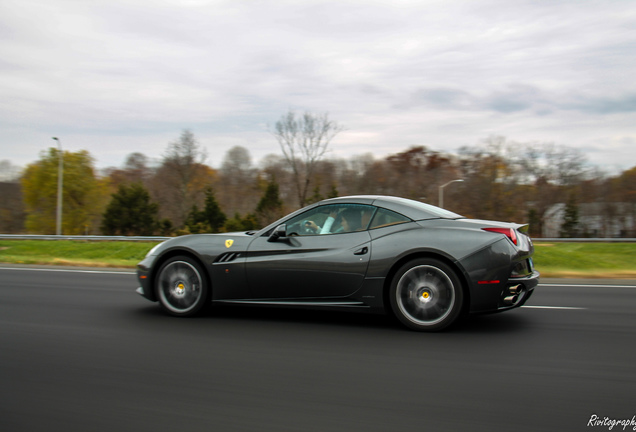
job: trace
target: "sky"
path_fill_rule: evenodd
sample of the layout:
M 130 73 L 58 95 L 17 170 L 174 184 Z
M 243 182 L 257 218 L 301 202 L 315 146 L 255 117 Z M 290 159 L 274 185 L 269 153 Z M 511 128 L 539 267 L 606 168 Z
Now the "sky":
M 493 136 L 502 136 L 522 147 L 546 143 L 579 148 L 593 165 L 612 172 L 636 166 L 636 1 L 538 0 L 527 1 L 379 0 L 211 1 L 193 0 L 1 0 L 0 5 L 0 159 L 22 167 L 37 160 L 45 149 L 57 146 L 56 136 L 66 151 L 89 150 L 98 168 L 122 167 L 128 154 L 140 151 L 156 162 L 185 129 L 191 130 L 208 155 L 207 164 L 218 168 L 230 147 L 247 147 L 255 165 L 267 154 L 282 154 L 272 132 L 276 121 L 289 110 L 325 114 L 345 129 L 333 139 L 327 157 L 344 158 L 370 153 L 379 158 L 419 145 L 441 152 L 455 152 L 463 146 L 474 146 Z

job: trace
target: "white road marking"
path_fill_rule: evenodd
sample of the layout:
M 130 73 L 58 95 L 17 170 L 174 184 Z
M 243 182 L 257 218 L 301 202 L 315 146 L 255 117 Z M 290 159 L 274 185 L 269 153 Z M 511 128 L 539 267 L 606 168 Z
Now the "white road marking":
M 135 274 L 135 271 L 118 271 L 96 270 L 74 269 L 55 269 L 33 268 L 20 268 L 4 267 L 0 267 L 0 270 L 8 270 L 29 271 L 52 272 L 64 272 L 81 273 L 104 274 L 127 274 L 125 275 Z
M 636 289 L 636 285 L 614 285 L 610 284 L 602 285 L 589 284 L 575 283 L 569 284 L 540 284 L 539 287 L 576 287 L 581 288 L 579 287 L 592 288 L 629 288 Z
M 77 273 L 100 274 L 134 275 L 136 273 L 134 270 L 128 271 L 119 271 L 75 269 L 63 269 L 41 268 L 32 268 L 26 267 L 22 268 L 4 267 L 0 267 L 0 270 L 36 271 L 45 272 L 66 272 Z M 636 289 L 636 285 L 592 285 L 571 283 L 573 284 L 540 284 L 540 286 L 547 287 L 574 287 L 607 288 L 631 288 Z M 587 308 L 577 307 L 553 306 L 533 306 L 525 305 L 521 308 L 538 309 L 571 310 L 587 310 Z

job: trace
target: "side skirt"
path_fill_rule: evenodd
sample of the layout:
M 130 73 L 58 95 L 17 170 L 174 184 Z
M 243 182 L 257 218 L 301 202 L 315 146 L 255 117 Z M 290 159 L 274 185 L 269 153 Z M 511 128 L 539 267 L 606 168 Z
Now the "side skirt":
M 297 307 L 301 306 L 312 307 L 346 307 L 365 308 L 369 308 L 369 306 L 362 302 L 356 301 L 314 301 L 310 300 L 306 301 L 292 300 L 282 300 L 278 301 L 268 300 L 215 300 L 214 303 L 249 305 L 258 305 L 281 306 L 288 306 Z

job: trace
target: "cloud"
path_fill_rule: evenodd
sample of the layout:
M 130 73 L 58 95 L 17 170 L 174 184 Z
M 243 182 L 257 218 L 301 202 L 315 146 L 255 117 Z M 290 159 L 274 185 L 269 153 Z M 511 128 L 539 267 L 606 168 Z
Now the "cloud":
M 619 136 L 624 154 L 616 153 L 618 164 L 632 164 L 634 152 L 623 144 L 636 137 L 634 111 L 636 105 L 635 50 L 636 7 L 632 2 L 610 1 L 599 3 L 574 1 L 423 1 L 327 0 L 242 2 L 238 1 L 116 0 L 26 0 L 0 3 L 0 143 L 5 157 L 20 165 L 36 159 L 39 150 L 51 145 L 50 136 L 62 136 L 67 145 L 88 149 L 102 166 L 122 163 L 125 152 L 161 149 L 188 127 L 217 154 L 239 144 L 253 151 L 255 160 L 278 149 L 267 130 L 288 108 L 329 114 L 349 130 L 339 137 L 337 155 L 374 151 L 378 156 L 426 142 L 442 152 L 475 143 L 492 133 L 518 141 L 549 140 L 565 145 L 589 144 L 590 148 L 603 148 L 602 141 Z
M 627 113 L 631 113 L 636 112 L 636 93 L 612 97 L 613 96 L 600 97 L 582 97 L 575 103 L 567 106 L 571 109 L 579 110 L 585 112 L 602 115 L 606 114 Z
M 628 94 L 619 96 L 582 94 L 573 93 L 566 94 L 555 93 L 551 94 L 534 87 L 520 84 L 513 85 L 485 94 L 481 94 L 477 91 L 473 92 L 464 90 L 460 88 L 451 88 L 445 87 L 420 89 L 408 98 L 406 103 L 395 105 L 401 109 L 409 109 L 422 106 L 438 110 L 463 111 L 490 111 L 502 114 L 507 114 L 525 111 L 539 115 L 550 115 L 559 110 L 580 112 L 588 114 L 605 115 L 636 112 L 636 94 Z

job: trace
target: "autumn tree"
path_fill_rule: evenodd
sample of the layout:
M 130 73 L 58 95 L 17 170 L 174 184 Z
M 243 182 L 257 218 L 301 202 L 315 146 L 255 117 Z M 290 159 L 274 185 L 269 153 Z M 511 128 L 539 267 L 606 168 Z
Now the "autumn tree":
M 620 175 L 613 181 L 615 188 L 618 192 L 616 196 L 616 200 L 636 205 L 636 166 L 625 171 Z
M 283 115 L 276 124 L 273 134 L 278 141 L 288 166 L 292 172 L 299 206 L 302 207 L 306 204 L 307 196 L 310 186 L 311 179 L 317 163 L 324 155 L 331 141 L 343 128 L 333 121 L 329 120 L 328 114 L 317 115 L 306 112 L 301 116 L 290 110 L 287 114 Z
M 128 155 L 125 161 L 123 168 L 109 168 L 105 170 L 105 174 L 115 191 L 119 185 L 124 184 L 140 183 L 145 186 L 152 175 L 152 170 L 149 166 L 149 161 L 147 156 L 139 152 L 135 152 Z
M 120 185 L 117 192 L 113 194 L 104 214 L 101 226 L 102 233 L 105 235 L 134 235 L 147 236 L 152 235 L 158 227 L 158 204 L 150 202 L 150 197 L 148 191 L 139 183 L 134 183 L 128 186 L 126 185 Z
M 96 178 L 93 166 L 93 159 L 87 151 L 82 150 L 77 152 L 63 152 L 64 167 L 62 233 L 72 235 L 82 234 L 98 226 L 107 196 L 105 186 Z M 47 234 L 55 234 L 56 228 L 57 189 L 59 150 L 51 147 L 47 152 L 41 154 L 40 160 L 29 165 L 26 169 L 22 179 L 23 198 L 27 215 L 26 228 L 29 232 Z
M 384 187 L 390 187 L 398 196 L 419 200 L 425 200 L 437 195 L 438 187 L 444 183 L 461 177 L 446 155 L 429 149 L 425 146 L 414 146 L 405 151 L 390 155 L 386 159 L 385 173 L 382 177 L 384 178 Z
M 306 204 L 314 203 L 324 199 L 338 196 L 338 188 L 341 184 L 346 187 L 350 186 L 354 189 L 355 185 L 355 180 L 349 186 L 347 177 L 350 173 L 348 165 L 345 160 L 339 159 L 323 159 L 317 163 L 311 183 L 312 187 L 310 193 L 306 200 Z
M 21 186 L 19 180 L 20 168 L 14 165 L 8 160 L 2 160 L 0 163 L 0 198 L 0 229 L 0 233 L 21 233 L 24 227 L 25 217 Z
M 625 203 L 625 210 L 623 217 L 626 222 L 625 236 L 630 237 L 636 237 L 636 166 L 630 169 L 625 171 L 612 182 L 614 187 L 617 191 L 616 200 Z
M 344 196 L 358 194 L 378 193 L 373 182 L 374 178 L 368 174 L 371 168 L 376 162 L 374 156 L 370 153 L 353 156 L 347 160 L 341 160 L 337 162 L 340 167 L 338 171 L 339 173 L 336 186 L 339 193 Z
M 530 143 L 519 146 L 521 150 L 519 162 L 523 173 L 522 180 L 518 185 L 518 190 L 525 184 L 528 191 L 526 198 L 527 205 L 533 210 L 532 215 L 535 228 L 531 228 L 535 234 L 543 232 L 544 216 L 550 207 L 558 203 L 564 203 L 567 199 L 567 193 L 571 194 L 584 179 L 587 168 L 587 161 L 584 155 L 578 149 L 565 146 L 560 146 L 550 143 Z
M 500 136 L 491 136 L 475 147 L 464 147 L 459 150 L 459 164 L 463 180 L 461 189 L 470 190 L 470 194 L 463 194 L 459 207 L 452 210 L 467 216 L 485 219 L 512 220 L 522 220 L 526 218 L 524 198 L 520 193 L 519 183 L 523 174 L 521 170 L 516 149 L 518 145 Z
M 636 232 L 636 166 L 613 177 L 605 177 L 599 171 L 579 184 L 579 198 L 582 203 L 592 203 L 600 219 L 599 232 L 604 236 L 634 237 Z
M 0 195 L 3 199 L 0 199 L 0 233 L 18 233 L 22 232 L 24 226 L 25 218 L 21 187 L 19 181 L 9 181 L 11 182 L 0 181 Z

